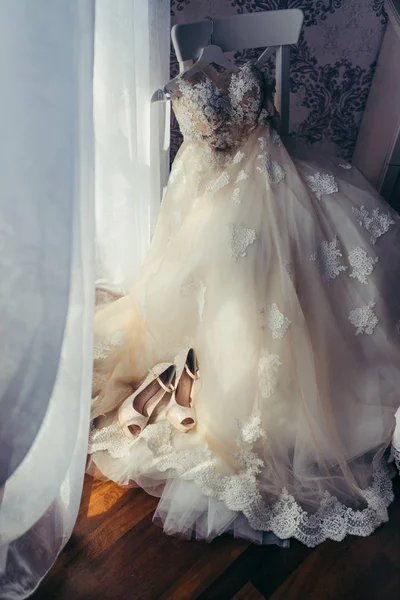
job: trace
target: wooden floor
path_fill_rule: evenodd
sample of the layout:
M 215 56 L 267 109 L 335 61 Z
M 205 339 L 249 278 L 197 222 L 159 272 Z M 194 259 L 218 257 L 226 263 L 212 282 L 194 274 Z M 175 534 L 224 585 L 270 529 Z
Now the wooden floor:
M 264 598 L 274 600 L 400 600 L 400 477 L 395 482 L 397 499 L 390 509 L 391 521 L 369 538 L 361 539 L 350 537 L 341 543 L 327 542 L 312 551 L 293 541 L 290 549 L 254 546 L 245 542 L 223 537 L 210 544 L 182 540 L 164 535 L 161 529 L 152 524 L 152 513 L 158 501 L 140 490 L 120 488 L 109 482 L 102 483 L 87 477 L 79 518 L 72 538 L 53 569 L 34 596 L 34 600 L 181 600 L 260 600 Z

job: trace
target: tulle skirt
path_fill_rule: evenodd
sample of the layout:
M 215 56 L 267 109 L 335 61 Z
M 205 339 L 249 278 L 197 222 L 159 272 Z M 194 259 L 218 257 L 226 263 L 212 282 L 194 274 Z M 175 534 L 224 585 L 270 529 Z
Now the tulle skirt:
M 339 159 L 289 152 L 273 129 L 261 124 L 241 147 L 229 153 L 213 150 L 198 142 L 184 142 L 175 160 L 150 251 L 131 294 L 98 307 L 95 319 L 95 354 L 89 470 L 123 485 L 138 485 L 161 498 L 154 518 L 169 533 L 210 540 L 226 531 L 262 543 L 294 537 L 311 547 L 328 538 L 340 541 L 347 534 L 366 536 L 387 519 L 387 508 L 393 497 L 387 458 L 399 405 L 400 289 L 400 220 L 355 168 Z M 187 434 L 177 431 L 165 417 L 165 405 L 161 404 L 137 439 L 125 437 L 117 418 L 118 407 L 136 389 L 151 367 L 160 362 L 180 362 L 189 347 L 196 350 L 201 375 L 195 386 L 196 428 Z

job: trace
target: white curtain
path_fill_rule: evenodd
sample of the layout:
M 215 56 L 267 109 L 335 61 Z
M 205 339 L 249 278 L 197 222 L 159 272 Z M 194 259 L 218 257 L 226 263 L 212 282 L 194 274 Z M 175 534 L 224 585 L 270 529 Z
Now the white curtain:
M 128 291 L 137 274 L 148 248 L 158 213 L 162 189 L 166 182 L 169 160 L 169 135 L 165 104 L 150 104 L 151 95 L 168 81 L 169 63 L 170 0 L 96 0 L 95 66 L 94 71 L 94 109 L 96 141 L 96 277 L 98 285 L 123 293 Z
M 95 278 L 110 286 L 125 289 L 131 283 L 148 246 L 157 211 L 166 164 L 164 106 L 150 107 L 150 94 L 168 78 L 169 0 L 0 0 L 0 190 L 0 334 L 2 353 L 0 367 L 0 599 L 18 600 L 29 596 L 49 569 L 72 532 L 80 502 L 86 457 L 92 368 L 92 330 Z M 155 56 L 165 42 L 161 61 Z
M 1 338 L 2 352 L 0 374 L 0 456 L 2 496 L 0 507 L 0 596 L 3 600 L 24 598 L 31 592 L 52 564 L 73 528 L 80 500 L 86 452 L 91 381 L 94 246 L 92 81 L 93 77 L 94 1 L 1 0 L 0 5 L 0 80 L 1 84 L 0 117 L 0 200 Z

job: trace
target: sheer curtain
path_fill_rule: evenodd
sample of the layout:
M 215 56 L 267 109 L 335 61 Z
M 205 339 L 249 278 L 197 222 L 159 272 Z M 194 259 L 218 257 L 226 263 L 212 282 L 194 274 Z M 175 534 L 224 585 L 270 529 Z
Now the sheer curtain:
M 0 130 L 2 134 L 0 145 L 0 271 L 1 275 L 0 324 L 2 351 L 0 374 L 0 599 L 17 600 L 28 597 L 46 573 L 71 534 L 79 507 L 86 458 L 92 366 L 92 328 L 95 279 L 122 290 L 133 280 L 149 242 L 158 207 L 166 160 L 164 106 L 150 107 L 149 97 L 168 77 L 169 0 L 1 0 L 0 5 Z M 156 53 L 164 42 L 163 60 L 157 62 Z
M 161 200 L 160 193 L 166 181 L 169 161 L 169 133 L 165 104 L 148 102 L 154 92 L 168 81 L 169 63 L 170 4 L 168 0 L 96 0 L 96 25 L 94 79 L 94 112 L 96 136 L 96 271 L 97 285 L 123 293 L 128 290 L 135 278 L 148 248 Z
M 93 148 L 92 89 L 94 25 L 94 1 L 49 2 L 45 0 L 1 0 L 0 5 L 0 79 L 2 88 L 0 118 L 0 172 L 1 190 L 0 211 L 1 327 L 2 353 L 0 375 L 0 456 L 2 495 L 0 507 L 0 597 L 4 599 L 25 598 L 49 568 L 72 530 L 80 500 L 88 431 L 91 366 L 94 246 L 93 241 Z

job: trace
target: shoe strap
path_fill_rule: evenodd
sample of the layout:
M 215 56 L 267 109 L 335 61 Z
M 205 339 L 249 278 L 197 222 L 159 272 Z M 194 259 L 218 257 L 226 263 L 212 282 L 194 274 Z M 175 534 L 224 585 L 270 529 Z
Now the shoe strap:
M 198 369 L 197 368 L 197 373 L 193 374 L 185 362 L 185 370 L 190 377 L 194 380 L 197 380 L 199 377 L 198 373 Z
M 171 393 L 176 390 L 172 383 L 170 383 L 167 385 L 165 385 L 161 378 L 154 373 L 152 369 L 149 369 L 149 373 L 153 375 L 155 379 L 163 390 L 168 393 Z

